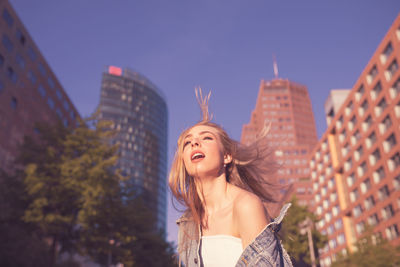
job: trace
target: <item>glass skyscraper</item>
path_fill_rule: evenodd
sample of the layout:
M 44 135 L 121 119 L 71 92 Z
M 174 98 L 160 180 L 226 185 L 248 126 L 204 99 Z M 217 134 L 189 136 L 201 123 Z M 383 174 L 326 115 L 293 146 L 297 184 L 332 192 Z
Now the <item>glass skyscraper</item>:
M 117 166 L 128 179 L 124 186 L 125 190 L 133 190 L 141 195 L 157 220 L 158 227 L 164 230 L 166 226 L 166 200 L 167 144 L 167 119 L 168 115 L 166 101 L 161 91 L 144 76 L 127 68 L 123 69 L 109 65 L 103 74 L 99 110 L 101 119 L 112 121 L 118 133 L 113 141 L 119 144 L 120 159 Z

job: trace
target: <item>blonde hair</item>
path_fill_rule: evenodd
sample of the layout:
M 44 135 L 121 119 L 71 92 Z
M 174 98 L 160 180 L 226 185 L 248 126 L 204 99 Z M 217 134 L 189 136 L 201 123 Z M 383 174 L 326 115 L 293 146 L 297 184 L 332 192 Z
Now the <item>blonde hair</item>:
M 205 97 L 202 96 L 201 89 L 196 89 L 196 95 L 202 111 L 203 116 L 203 120 L 182 132 L 178 139 L 177 147 L 169 176 L 169 185 L 172 193 L 180 204 L 188 208 L 188 212 L 195 222 L 206 228 L 203 221 L 204 211 L 204 207 L 202 201 L 201 190 L 197 180 L 190 176 L 186 170 L 183 159 L 184 136 L 194 127 L 199 125 L 211 127 L 215 129 L 223 148 L 224 155 L 232 155 L 232 162 L 226 165 L 225 171 L 227 182 L 253 193 L 257 195 L 262 201 L 275 203 L 279 202 L 279 198 L 281 186 L 274 182 L 273 177 L 278 167 L 277 163 L 273 159 L 273 152 L 268 145 L 265 137 L 268 132 L 269 127 L 266 125 L 253 143 L 246 145 L 240 143 L 230 138 L 226 131 L 220 126 L 210 121 L 211 116 L 208 111 L 208 101 L 210 97 L 210 93 Z

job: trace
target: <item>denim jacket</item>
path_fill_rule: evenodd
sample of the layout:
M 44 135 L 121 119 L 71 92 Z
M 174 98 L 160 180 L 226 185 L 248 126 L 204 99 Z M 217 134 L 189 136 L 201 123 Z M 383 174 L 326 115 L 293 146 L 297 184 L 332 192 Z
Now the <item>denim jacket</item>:
M 284 249 L 280 241 L 275 234 L 280 230 L 281 223 L 285 215 L 291 204 L 289 203 L 283 206 L 278 217 L 273 220 L 264 229 L 255 239 L 254 241 L 245 248 L 236 264 L 236 267 L 252 266 L 271 267 L 293 267 L 289 256 Z M 179 226 L 178 241 L 179 265 L 182 264 L 187 267 L 203 266 L 199 252 L 201 244 L 200 227 L 186 214 L 176 221 Z

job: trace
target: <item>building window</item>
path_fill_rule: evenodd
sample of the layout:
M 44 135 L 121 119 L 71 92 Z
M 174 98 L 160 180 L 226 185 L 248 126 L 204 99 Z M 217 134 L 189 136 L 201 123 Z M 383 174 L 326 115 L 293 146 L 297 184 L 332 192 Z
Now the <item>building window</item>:
M 364 183 L 363 181 L 360 186 L 361 192 L 365 194 L 371 187 L 371 183 L 369 178 L 365 180 L 364 179 Z
M 372 154 L 369 155 L 369 159 L 370 163 L 372 166 L 376 164 L 381 158 L 381 154 L 380 153 L 379 148 L 375 149 L 372 153 Z
M 20 69 L 24 69 L 25 65 L 25 61 L 21 55 L 17 53 L 16 56 L 16 60 L 17 64 L 22 68 Z
M 378 194 L 379 200 L 382 201 L 389 197 L 390 193 L 387 185 L 385 185 L 379 189 Z
M 379 125 L 380 126 L 378 126 L 381 133 L 382 134 L 383 134 L 392 126 L 392 122 L 390 116 L 391 115 L 387 115 L 384 119 Z
M 360 99 L 361 99 L 365 92 L 364 85 L 363 87 L 362 83 L 355 94 L 355 97 L 358 102 Z
M 18 41 L 19 39 L 20 44 L 25 45 L 26 40 L 25 37 L 19 29 L 17 29 L 16 32 L 16 37 Z
M 374 214 L 368 217 L 368 223 L 370 226 L 374 226 L 378 224 L 379 223 L 379 219 L 377 214 L 375 212 Z
M 36 61 L 37 57 L 37 55 L 33 48 L 30 46 L 29 46 L 27 51 L 28 53 L 29 58 L 33 61 Z
M 2 38 L 2 42 L 4 46 L 8 51 L 8 52 L 12 52 L 14 46 L 10 39 L 9 38 L 6 34 L 3 34 Z
M 393 181 L 393 183 L 395 190 L 400 190 L 400 175 L 397 175 Z
M 69 111 L 69 107 L 70 109 L 68 102 L 65 100 L 64 99 L 63 105 L 65 110 L 68 111 Z
M 343 116 L 340 116 L 338 120 L 336 122 L 336 126 L 339 130 L 342 126 L 343 124 Z
M 38 90 L 41 96 L 44 97 L 46 96 L 46 92 L 43 86 L 41 85 L 39 85 L 38 88 Z
M 372 89 L 371 93 L 371 97 L 374 101 L 377 98 L 382 90 L 381 84 L 379 81 L 373 89 Z
M 37 80 L 37 79 L 33 72 L 30 70 L 29 72 L 28 70 L 27 76 L 29 80 L 30 80 L 32 84 L 35 84 Z
M 4 56 L 0 54 L 0 66 L 3 66 L 4 62 Z
M 378 72 L 376 65 L 374 65 L 370 71 L 366 78 L 367 79 L 367 83 L 370 84 L 371 84 L 375 77 L 377 76 Z
M 350 170 L 352 167 L 352 158 L 350 157 L 344 164 L 344 169 L 346 172 Z
M 354 156 L 354 157 L 357 161 L 360 160 L 361 156 L 362 158 L 363 152 L 363 147 L 361 144 L 356 150 Z
M 384 64 L 385 64 L 387 60 L 393 51 L 393 48 L 391 42 L 388 43 L 388 44 L 381 55 L 380 54 L 381 63 Z
M 0 92 L 1 94 L 4 89 L 4 85 L 2 81 L 0 81 Z
M 372 125 L 372 118 L 370 114 L 364 121 L 362 124 L 362 128 L 364 132 L 368 131 L 369 130 L 371 125 Z
M 49 97 L 47 101 L 48 104 L 51 109 L 54 109 L 54 100 L 53 102 L 52 98 Z
M 367 210 L 372 209 L 370 208 L 374 207 L 375 203 L 374 197 L 372 195 L 370 196 L 369 197 L 365 199 L 364 204 L 364 205 L 366 209 Z
M 342 228 L 343 222 L 342 224 L 342 219 L 339 219 L 335 221 L 334 225 L 336 230 L 338 230 Z
M 358 217 L 362 214 L 363 210 L 360 204 L 356 206 L 353 210 L 353 215 L 354 217 Z
M 46 76 L 46 70 L 44 66 L 40 61 L 38 64 L 39 73 L 40 72 L 42 76 Z
M 356 116 L 353 115 L 353 116 L 349 122 L 348 125 L 349 130 L 352 131 L 357 122 L 357 120 Z
M 378 168 L 373 174 L 374 182 L 377 183 L 378 183 L 385 178 L 385 172 L 383 167 L 382 166 Z
M 17 108 L 18 102 L 16 98 L 14 97 L 12 97 L 11 100 L 11 108 L 15 110 Z
M 344 142 L 345 139 L 347 135 L 346 134 L 346 130 L 344 129 L 339 135 L 339 140 L 340 142 Z
M 383 143 L 383 147 L 385 152 L 388 153 L 392 148 L 396 146 L 397 142 L 394 134 L 392 133 Z
M 59 100 L 63 99 L 62 98 L 62 94 L 60 90 L 58 89 L 56 89 L 56 94 Z
M 351 187 L 355 182 L 355 176 L 353 172 L 352 174 L 350 174 L 347 178 L 347 183 L 348 187 Z
M 394 212 L 393 208 L 391 204 L 390 204 L 385 207 L 384 208 L 382 211 L 382 218 L 386 220 L 389 219 L 394 216 Z
M 399 68 L 398 64 L 396 60 L 394 60 L 389 66 L 385 72 L 385 77 L 387 81 L 391 80 L 391 79 L 395 74 L 396 72 Z
M 347 142 L 343 147 L 342 150 L 342 154 L 344 158 L 348 153 L 349 151 L 349 146 Z
M 361 177 L 366 173 L 367 169 L 367 165 L 365 161 L 364 162 L 360 164 L 357 168 L 357 171 L 358 177 Z
M 381 115 L 382 113 L 386 108 L 387 107 L 387 103 L 384 97 L 383 97 L 375 108 L 375 114 L 377 117 Z
M 2 17 L 9 27 L 12 27 L 14 20 L 10 13 L 9 12 L 5 7 L 3 10 L 3 12 Z
M 51 88 L 54 89 L 55 85 L 55 84 L 52 78 L 50 76 L 48 79 L 48 83 Z
M 398 78 L 391 88 L 389 90 L 390 95 L 392 99 L 396 98 L 396 97 L 400 92 L 400 78 Z
M 354 102 L 350 101 L 345 110 L 345 113 L 348 117 L 353 109 L 353 103 Z
M 56 110 L 56 113 L 61 120 L 63 116 L 62 117 L 62 113 L 60 109 L 58 107 Z
M 7 69 L 7 73 L 12 82 L 16 83 L 17 79 L 17 75 L 13 68 L 12 67 L 8 67 Z
M 385 229 L 386 237 L 387 235 L 388 240 L 393 240 L 399 237 L 399 233 L 398 228 L 396 224 L 393 225 Z
M 396 168 L 400 166 L 400 153 L 398 152 L 393 156 L 392 156 L 388 162 L 388 167 L 390 171 L 394 171 Z
M 356 231 L 358 234 L 362 234 L 360 233 L 364 232 L 365 228 L 365 223 L 366 222 L 362 221 L 356 224 Z
M 340 234 L 337 238 L 338 244 L 341 245 L 345 243 L 345 238 L 344 234 Z
M 366 140 L 366 144 L 367 148 L 371 148 L 376 142 L 377 138 L 376 137 L 375 132 L 372 132 L 368 137 Z
M 350 198 L 351 202 L 355 202 L 360 196 L 357 188 L 355 189 L 354 190 L 350 192 Z
M 359 140 L 360 140 L 361 136 L 359 131 L 357 130 L 352 136 L 351 134 L 351 139 L 350 139 L 353 146 L 356 145 Z

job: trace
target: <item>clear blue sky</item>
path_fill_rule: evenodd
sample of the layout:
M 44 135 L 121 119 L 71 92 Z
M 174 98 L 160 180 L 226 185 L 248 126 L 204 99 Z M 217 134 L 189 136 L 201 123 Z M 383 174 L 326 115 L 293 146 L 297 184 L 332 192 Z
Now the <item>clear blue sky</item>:
M 200 119 L 200 113 L 194 97 L 194 87 L 199 86 L 212 91 L 211 106 L 215 122 L 220 123 L 235 139 L 239 139 L 242 125 L 248 122 L 256 100 L 260 79 L 273 79 L 272 54 L 276 55 L 280 76 L 308 86 L 316 121 L 318 136 L 322 135 L 326 127 L 323 105 L 330 89 L 351 88 L 357 79 L 400 10 L 400 0 L 320 1 L 294 0 L 282 1 L 260 0 L 157 0 L 9 0 L 14 7 L 31 35 L 82 116 L 86 116 L 94 111 L 99 102 L 101 75 L 105 65 L 129 67 L 145 75 L 165 93 L 169 111 L 168 156 L 171 162 L 178 134 L 184 129 Z M 168 240 L 176 240 L 177 229 L 174 223 L 179 214 L 169 204 L 168 211 Z

